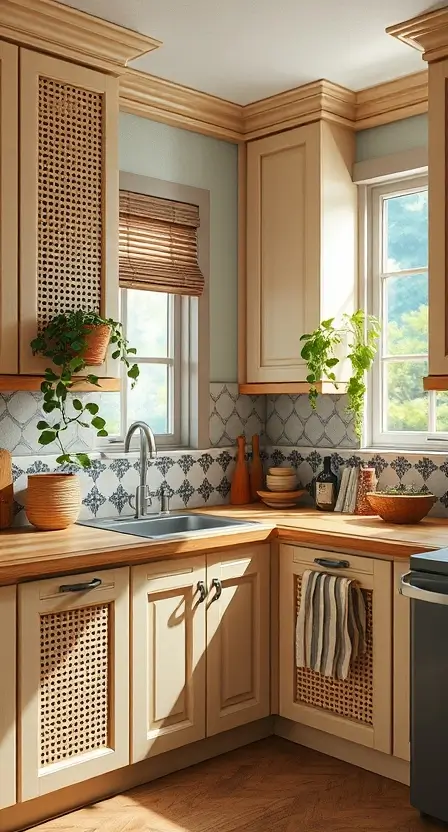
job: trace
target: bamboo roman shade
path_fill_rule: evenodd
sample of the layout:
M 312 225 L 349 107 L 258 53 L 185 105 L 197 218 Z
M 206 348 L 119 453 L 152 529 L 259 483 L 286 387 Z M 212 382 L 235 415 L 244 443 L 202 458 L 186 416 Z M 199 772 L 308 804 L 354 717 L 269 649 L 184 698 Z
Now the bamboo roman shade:
M 201 295 L 204 288 L 204 279 L 198 266 L 197 231 L 199 224 L 199 211 L 197 206 L 122 190 L 120 194 L 119 211 L 119 282 L 121 287 L 172 293 L 193 296 Z

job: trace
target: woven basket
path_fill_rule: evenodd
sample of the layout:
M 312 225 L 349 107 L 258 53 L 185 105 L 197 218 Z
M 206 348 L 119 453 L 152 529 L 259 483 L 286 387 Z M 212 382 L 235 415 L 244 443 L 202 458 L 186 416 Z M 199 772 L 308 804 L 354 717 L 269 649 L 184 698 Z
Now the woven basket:
M 417 523 L 423 519 L 428 513 L 436 500 L 436 497 L 432 494 L 400 494 L 394 495 L 375 493 L 368 493 L 366 496 L 373 510 L 385 521 L 396 524 L 412 524 Z
M 34 474 L 28 476 L 28 486 L 25 510 L 29 522 L 40 530 L 56 530 L 65 529 L 76 521 L 79 515 L 81 504 L 81 492 L 79 478 L 73 474 Z
M 98 324 L 90 327 L 86 327 L 86 347 L 82 356 L 87 366 L 98 366 L 104 363 L 106 356 L 111 334 L 111 327 L 107 325 L 102 325 Z

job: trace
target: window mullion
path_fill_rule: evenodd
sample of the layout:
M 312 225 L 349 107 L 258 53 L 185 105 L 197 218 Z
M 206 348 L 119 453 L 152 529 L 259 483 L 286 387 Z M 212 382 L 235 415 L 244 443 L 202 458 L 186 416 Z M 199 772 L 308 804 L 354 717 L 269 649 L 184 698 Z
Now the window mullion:
M 437 429 L 436 422 L 436 395 L 435 391 L 430 391 L 428 394 L 428 433 L 436 433 Z

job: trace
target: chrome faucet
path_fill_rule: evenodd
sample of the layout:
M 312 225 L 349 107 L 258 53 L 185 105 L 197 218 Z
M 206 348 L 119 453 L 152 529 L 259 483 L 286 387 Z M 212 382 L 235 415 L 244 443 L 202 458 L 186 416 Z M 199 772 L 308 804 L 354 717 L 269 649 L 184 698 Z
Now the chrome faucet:
M 131 439 L 136 431 L 140 431 L 140 484 L 136 487 L 135 504 L 130 506 L 135 509 L 135 517 L 140 518 L 148 514 L 147 508 L 153 504 L 147 483 L 147 470 L 148 450 L 151 460 L 157 452 L 154 435 L 152 429 L 144 421 L 136 421 L 130 425 L 125 438 L 125 453 L 129 452 Z

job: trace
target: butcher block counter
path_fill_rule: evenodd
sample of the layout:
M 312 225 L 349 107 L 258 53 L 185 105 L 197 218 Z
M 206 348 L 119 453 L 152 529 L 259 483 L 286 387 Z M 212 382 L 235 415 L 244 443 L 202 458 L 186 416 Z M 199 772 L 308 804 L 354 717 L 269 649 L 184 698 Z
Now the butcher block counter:
M 387 524 L 377 518 L 319 512 L 311 509 L 269 509 L 259 504 L 241 507 L 218 506 L 201 509 L 201 513 L 215 514 L 241 520 L 256 521 L 262 525 L 193 535 L 187 538 L 153 541 L 132 535 L 75 525 L 63 531 L 40 532 L 31 527 L 27 527 L 0 532 L 0 586 L 46 576 L 126 564 L 135 564 L 172 557 L 183 557 L 199 552 L 224 550 L 230 547 L 275 539 L 300 545 L 352 551 L 392 560 L 408 557 L 414 553 L 434 550 L 448 546 L 448 520 L 427 517 L 420 523 L 409 527 Z
M 210 507 L 199 511 L 217 515 L 219 514 L 239 519 L 253 520 L 265 524 L 272 524 L 277 531 L 276 536 L 283 542 L 292 542 L 301 545 L 310 545 L 350 550 L 385 558 L 389 560 L 401 559 L 412 554 L 448 547 L 448 519 L 429 517 L 417 524 L 409 525 L 397 525 L 386 523 L 378 517 L 365 517 L 332 512 L 322 512 L 308 508 L 286 509 L 271 509 L 259 503 L 248 506 L 239 507 L 231 506 Z

